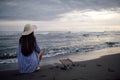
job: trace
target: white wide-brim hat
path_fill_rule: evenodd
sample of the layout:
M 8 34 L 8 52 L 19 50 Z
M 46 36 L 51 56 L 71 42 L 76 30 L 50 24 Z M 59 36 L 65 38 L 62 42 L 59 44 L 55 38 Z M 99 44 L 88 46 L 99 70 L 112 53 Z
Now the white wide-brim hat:
M 37 26 L 35 25 L 27 24 L 24 26 L 24 30 L 22 34 L 23 35 L 28 35 L 33 32 L 35 32 L 33 31 L 37 29 Z

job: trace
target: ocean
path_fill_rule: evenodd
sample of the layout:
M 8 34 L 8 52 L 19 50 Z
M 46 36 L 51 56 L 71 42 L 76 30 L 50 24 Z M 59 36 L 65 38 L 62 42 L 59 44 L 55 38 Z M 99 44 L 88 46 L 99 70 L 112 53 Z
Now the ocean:
M 41 49 L 44 48 L 45 48 L 45 55 L 44 53 L 43 58 L 53 57 L 55 56 L 68 54 L 83 54 L 92 51 L 98 50 L 109 47 L 120 47 L 120 31 L 114 31 L 96 32 L 71 32 L 53 31 L 36 31 L 35 34 L 37 41 Z M 17 57 L 18 47 L 19 39 L 21 35 L 21 32 L 17 31 L 0 31 L 0 64 L 6 64 L 13 63 L 17 63 Z

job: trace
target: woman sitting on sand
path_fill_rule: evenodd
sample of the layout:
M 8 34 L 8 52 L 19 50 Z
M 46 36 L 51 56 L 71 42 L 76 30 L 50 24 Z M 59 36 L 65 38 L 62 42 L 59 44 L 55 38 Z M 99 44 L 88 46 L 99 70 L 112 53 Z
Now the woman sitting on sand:
M 24 30 L 21 37 L 20 37 L 19 41 L 19 45 L 18 58 L 19 72 L 22 73 L 30 73 L 36 71 L 34 70 L 39 70 L 40 69 L 39 64 L 40 61 L 44 52 L 44 50 L 40 50 L 40 49 L 36 41 L 36 39 L 34 35 L 34 31 L 36 28 L 36 26 L 28 24 L 26 26 L 25 24 Z

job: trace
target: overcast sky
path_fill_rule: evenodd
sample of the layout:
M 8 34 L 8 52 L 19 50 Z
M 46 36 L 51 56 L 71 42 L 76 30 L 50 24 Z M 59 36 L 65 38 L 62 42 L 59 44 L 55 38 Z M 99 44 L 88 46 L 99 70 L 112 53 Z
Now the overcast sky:
M 120 30 L 120 0 L 0 0 L 0 29 L 1 31 L 6 30 L 10 30 L 19 31 L 23 30 L 24 25 L 26 24 L 30 24 L 37 25 L 38 29 L 38 30 L 43 31 L 109 31 Z

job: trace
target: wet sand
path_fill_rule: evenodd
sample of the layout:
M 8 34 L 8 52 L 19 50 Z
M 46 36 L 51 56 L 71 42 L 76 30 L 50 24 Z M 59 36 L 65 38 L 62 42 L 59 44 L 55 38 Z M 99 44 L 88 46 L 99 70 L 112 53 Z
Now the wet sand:
M 33 73 L 27 74 L 19 74 L 18 70 L 12 70 L 0 71 L 0 80 L 120 80 L 120 48 L 118 47 L 116 48 L 108 48 L 91 52 L 88 53 L 83 55 L 79 54 L 72 55 L 68 56 L 61 57 L 58 59 L 55 60 L 57 61 L 53 63 L 49 65 L 47 65 L 41 66 L 41 68 L 40 70 Z M 64 58 L 69 58 L 73 61 L 73 65 L 68 69 L 64 69 L 63 65 L 59 62 L 57 60 L 62 59 Z M 44 61 L 43 62 L 44 64 Z

